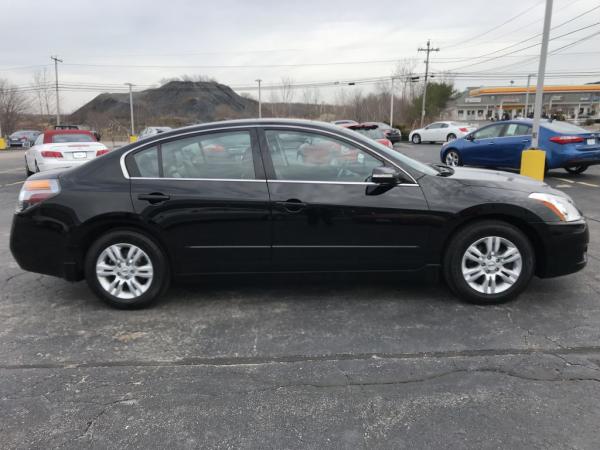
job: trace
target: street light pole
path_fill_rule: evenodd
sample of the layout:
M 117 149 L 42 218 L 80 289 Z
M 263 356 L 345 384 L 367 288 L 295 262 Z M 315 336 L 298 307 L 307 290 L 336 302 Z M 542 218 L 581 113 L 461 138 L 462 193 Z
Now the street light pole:
M 528 74 L 527 79 L 527 85 L 526 92 L 525 103 L 524 118 L 526 118 L 528 117 L 529 97 L 529 92 L 532 74 Z
M 426 59 L 425 61 L 426 65 L 424 83 L 424 88 L 423 93 L 421 115 L 421 119 L 420 126 L 423 127 L 425 115 L 426 96 L 427 92 L 427 86 L 429 65 L 430 53 L 434 51 L 439 53 L 440 49 L 438 48 L 431 48 L 430 43 L 428 39 L 426 48 L 419 48 L 417 52 L 426 52 Z
M 532 134 L 532 148 L 537 148 L 539 144 L 539 134 L 541 114 L 542 110 L 543 94 L 544 81 L 548 49 L 549 37 L 552 14 L 553 0 L 546 0 L 545 13 L 541 51 L 538 71 L 534 112 L 534 118 Z
M 261 118 L 262 118 L 262 106 L 261 89 L 261 85 L 262 79 L 257 79 L 255 80 L 258 84 L 258 117 Z
M 394 104 L 394 78 L 392 75 L 391 79 L 391 83 L 390 102 L 390 127 L 393 127 Z
M 54 61 L 55 69 L 55 79 L 56 101 L 56 125 L 60 125 L 60 114 L 59 97 L 58 76 L 58 71 L 57 67 L 59 61 L 62 63 L 64 61 L 55 56 L 51 56 L 50 58 Z
M 131 131 L 131 135 L 133 136 L 135 135 L 134 116 L 133 106 L 132 87 L 135 86 L 131 83 L 123 83 L 128 86 L 129 86 L 129 93 L 130 111 Z

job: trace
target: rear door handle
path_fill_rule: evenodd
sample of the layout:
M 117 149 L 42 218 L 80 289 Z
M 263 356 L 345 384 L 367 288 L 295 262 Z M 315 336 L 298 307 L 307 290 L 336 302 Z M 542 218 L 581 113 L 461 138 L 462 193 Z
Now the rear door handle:
M 277 204 L 282 206 L 285 210 L 291 213 L 297 213 L 304 209 L 307 205 L 303 202 L 297 199 L 288 199 L 288 200 L 281 202 L 276 202 Z
M 147 201 L 152 204 L 155 204 L 160 203 L 166 201 L 170 199 L 170 197 L 171 196 L 160 193 L 151 193 L 147 194 L 139 194 L 137 199 Z

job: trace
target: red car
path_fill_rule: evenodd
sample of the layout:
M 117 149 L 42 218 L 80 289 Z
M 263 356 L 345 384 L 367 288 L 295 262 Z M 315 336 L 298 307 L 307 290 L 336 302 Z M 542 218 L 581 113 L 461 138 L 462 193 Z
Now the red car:
M 386 146 L 393 149 L 393 144 L 386 136 L 383 130 L 375 123 L 360 123 L 358 124 L 345 124 L 339 125 L 345 128 L 353 130 Z

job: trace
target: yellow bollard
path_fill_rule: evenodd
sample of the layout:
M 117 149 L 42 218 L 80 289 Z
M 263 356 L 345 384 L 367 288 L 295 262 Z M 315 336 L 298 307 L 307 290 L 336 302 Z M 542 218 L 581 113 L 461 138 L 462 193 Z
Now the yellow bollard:
M 523 150 L 521 161 L 520 174 L 526 176 L 542 181 L 544 180 L 546 151 L 535 149 Z
M 133 143 L 137 141 L 138 140 L 138 136 L 136 135 L 130 135 L 129 138 L 129 143 Z
M 0 137 L 0 150 L 5 150 L 7 147 L 6 140 L 4 138 Z

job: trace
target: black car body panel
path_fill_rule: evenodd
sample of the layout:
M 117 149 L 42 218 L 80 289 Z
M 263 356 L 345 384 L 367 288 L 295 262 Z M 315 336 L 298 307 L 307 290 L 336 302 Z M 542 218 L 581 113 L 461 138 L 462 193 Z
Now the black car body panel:
M 428 274 L 440 265 L 448 239 L 464 224 L 483 218 L 500 218 L 522 229 L 532 240 L 538 256 L 537 275 L 544 277 L 569 273 L 583 268 L 589 235 L 585 221 L 562 223 L 544 206 L 528 198 L 530 191 L 566 195 L 545 184 L 512 174 L 474 169 L 457 168 L 450 176 L 438 176 L 421 172 L 386 153 L 374 142 L 338 127 L 315 122 L 271 119 L 222 122 L 174 130 L 122 147 L 77 168 L 34 175 L 31 179 L 57 177 L 62 188 L 59 194 L 14 216 L 10 244 L 13 255 L 23 269 L 75 280 L 83 279 L 83 261 L 88 247 L 101 234 L 119 227 L 139 230 L 153 237 L 165 252 L 175 276 L 209 273 L 337 271 L 391 271 Z M 381 158 L 384 164 L 397 168 L 403 179 L 396 185 L 377 185 L 366 180 L 359 183 L 277 180 L 263 130 L 271 127 L 302 129 L 350 141 Z M 248 152 L 254 166 L 255 179 L 196 179 L 130 176 L 124 156 L 144 148 L 184 137 L 201 135 L 215 130 L 246 130 L 253 136 Z

